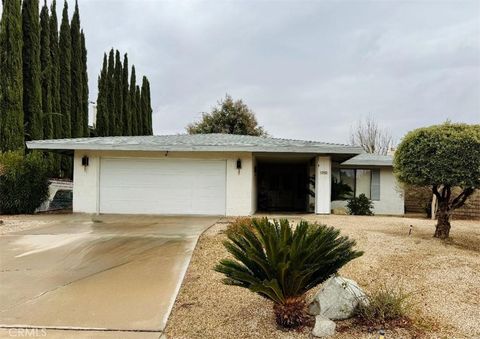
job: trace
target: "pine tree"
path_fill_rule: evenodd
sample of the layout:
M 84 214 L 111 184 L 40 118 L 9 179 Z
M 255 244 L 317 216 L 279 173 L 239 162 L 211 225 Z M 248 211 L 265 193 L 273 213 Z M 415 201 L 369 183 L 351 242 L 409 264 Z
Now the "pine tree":
M 97 101 L 96 124 L 95 128 L 97 136 L 107 136 L 109 127 L 108 126 L 109 120 L 108 116 L 107 99 L 107 85 L 108 81 L 107 72 L 107 56 L 104 52 L 103 66 L 100 74 L 98 80 L 98 92 Z
M 24 0 L 22 7 L 23 54 L 23 104 L 25 120 L 25 137 L 29 140 L 34 140 L 43 139 L 43 125 L 42 102 L 40 62 L 40 35 L 39 12 L 39 4 L 38 0 Z
M 41 72 L 42 107 L 43 115 L 43 135 L 45 139 L 49 139 L 53 138 L 52 107 L 52 88 L 51 84 L 52 78 L 52 70 L 50 48 L 50 22 L 48 8 L 45 0 L 45 1 L 40 14 L 40 50 Z
M 84 132 L 84 136 L 89 136 L 88 122 L 89 100 L 88 78 L 87 67 L 87 52 L 86 47 L 85 36 L 83 30 L 81 32 L 81 39 L 82 61 L 82 65 L 81 69 L 82 73 L 82 123 Z
M 71 38 L 71 107 L 70 111 L 71 117 L 71 133 L 72 137 L 80 137 L 84 136 L 82 113 L 82 99 L 83 95 L 82 80 L 82 54 L 80 30 L 80 21 L 79 14 L 78 3 L 76 0 L 74 13 L 71 22 L 70 30 Z
M 22 25 L 21 0 L 3 0 L 3 8 L 2 17 L 0 23 L 0 151 L 5 151 L 23 149 L 24 145 L 24 132 L 23 97 L 22 54 Z
M 136 89 L 136 78 L 135 67 L 136 66 L 132 65 L 131 75 L 130 79 L 129 98 L 130 111 L 131 121 L 131 135 L 135 136 L 138 135 L 138 119 L 137 112 Z
M 132 135 L 131 126 L 131 118 L 129 98 L 129 93 L 128 74 L 129 70 L 128 65 L 128 57 L 126 52 L 124 56 L 123 67 L 122 81 L 123 91 L 123 131 L 122 135 L 128 136 Z
M 151 125 L 152 123 L 151 118 L 152 112 L 150 104 L 150 96 L 149 83 L 147 78 L 143 75 L 142 81 L 140 105 L 141 109 L 141 119 L 142 123 L 141 125 L 142 135 L 152 135 L 152 130 Z
M 60 28 L 59 45 L 59 53 L 60 93 L 60 105 L 62 124 L 61 133 L 60 137 L 65 138 L 71 138 L 71 113 L 70 115 L 71 107 L 71 35 L 68 14 L 68 6 L 65 0 L 62 16 L 62 20 Z M 72 160 L 66 156 L 62 156 L 61 168 L 62 172 L 65 177 L 72 177 Z
M 123 135 L 123 93 L 122 78 L 123 76 L 121 59 L 120 58 L 120 54 L 118 50 L 116 50 L 115 57 L 114 85 L 114 90 L 115 110 L 116 108 L 115 114 L 116 118 L 115 119 L 116 124 L 115 125 L 115 135 Z
M 137 134 L 135 135 L 144 135 L 144 133 L 142 129 L 143 125 L 142 113 L 141 106 L 141 93 L 140 88 L 137 84 L 135 94 L 136 109 L 137 123 Z
M 53 138 L 58 138 L 62 137 L 62 121 L 61 117 L 60 94 L 60 77 L 59 52 L 58 29 L 58 22 L 56 12 L 56 1 L 53 0 L 50 11 L 50 45 L 51 67 L 51 94 L 53 132 Z
M 109 53 L 107 70 L 106 91 L 106 101 L 108 114 L 107 112 L 106 116 L 108 119 L 108 124 L 107 136 L 115 135 L 116 125 L 116 114 L 114 94 L 114 75 L 115 71 L 114 62 L 114 52 L 113 47 Z

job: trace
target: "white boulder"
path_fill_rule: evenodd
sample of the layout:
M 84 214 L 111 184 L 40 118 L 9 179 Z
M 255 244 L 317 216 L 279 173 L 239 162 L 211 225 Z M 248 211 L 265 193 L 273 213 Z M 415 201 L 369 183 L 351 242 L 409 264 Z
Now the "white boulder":
M 361 289 L 355 281 L 338 276 L 333 276 L 324 282 L 323 286 L 319 292 L 315 296 L 313 301 L 308 305 L 308 313 L 312 315 L 319 315 L 332 320 L 340 320 L 347 319 L 353 316 L 356 308 L 358 304 L 367 302 L 366 295 Z
M 324 316 L 317 315 L 315 318 L 315 323 L 314 327 L 312 331 L 312 335 L 316 337 L 326 337 L 334 335 L 336 326 L 335 322 L 332 321 L 327 318 L 323 317 Z

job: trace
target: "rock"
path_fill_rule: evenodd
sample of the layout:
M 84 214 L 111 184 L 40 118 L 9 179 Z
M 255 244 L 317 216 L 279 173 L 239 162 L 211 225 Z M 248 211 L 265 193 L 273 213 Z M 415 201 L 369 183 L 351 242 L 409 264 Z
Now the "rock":
M 334 335 L 336 326 L 335 322 L 332 321 L 322 316 L 318 315 L 315 318 L 315 323 L 314 327 L 312 331 L 312 335 L 316 337 L 326 337 Z
M 360 302 L 364 303 L 367 302 L 366 295 L 361 289 L 355 281 L 338 276 L 335 276 L 328 279 L 324 284 L 321 290 L 315 295 L 314 299 L 308 307 L 308 313 L 312 315 L 320 315 L 328 319 L 337 320 L 347 319 L 353 316 L 356 308 Z

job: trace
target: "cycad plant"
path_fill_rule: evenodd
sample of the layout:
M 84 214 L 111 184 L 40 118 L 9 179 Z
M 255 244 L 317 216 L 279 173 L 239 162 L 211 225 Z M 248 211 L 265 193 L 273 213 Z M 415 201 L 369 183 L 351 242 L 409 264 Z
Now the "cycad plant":
M 352 250 L 356 242 L 340 235 L 340 231 L 323 225 L 301 221 L 294 229 L 287 219 L 271 222 L 266 218 L 252 220 L 252 227 L 242 226 L 237 232 L 228 234 L 228 240 L 223 244 L 234 259 L 223 259 L 216 265 L 215 270 L 226 275 L 223 283 L 247 288 L 274 302 L 274 311 L 277 324 L 285 328 L 298 328 L 307 322 L 305 292 L 321 283 L 350 261 L 362 255 L 363 252 Z

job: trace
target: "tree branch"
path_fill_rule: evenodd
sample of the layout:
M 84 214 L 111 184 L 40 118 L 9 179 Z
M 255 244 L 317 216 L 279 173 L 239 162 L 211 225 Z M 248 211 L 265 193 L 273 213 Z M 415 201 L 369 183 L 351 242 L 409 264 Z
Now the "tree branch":
M 473 194 L 475 190 L 473 187 L 469 187 L 467 188 L 466 188 L 452 201 L 451 206 L 452 209 L 456 209 L 464 205 L 469 196 Z
M 438 201 L 441 201 L 442 199 L 442 198 L 438 190 L 438 185 L 432 185 L 432 191 L 435 196 L 436 196 Z

